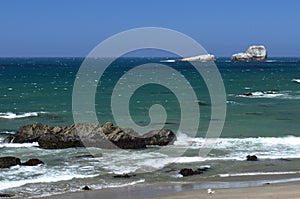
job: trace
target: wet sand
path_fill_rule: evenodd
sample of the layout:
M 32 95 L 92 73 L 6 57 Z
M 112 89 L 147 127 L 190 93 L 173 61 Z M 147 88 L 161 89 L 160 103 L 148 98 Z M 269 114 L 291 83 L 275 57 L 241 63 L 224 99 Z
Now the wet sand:
M 300 174 L 295 175 L 263 176 L 236 177 L 224 178 L 216 178 L 212 181 L 195 183 L 176 183 L 154 184 L 148 185 L 142 184 L 131 186 L 98 190 L 81 191 L 77 192 L 58 195 L 47 197 L 43 197 L 43 199 L 96 199 L 96 198 L 103 199 L 111 198 L 118 199 L 193 199 L 197 198 L 222 199 L 249 198 L 253 199 L 264 198 L 269 198 L 280 199 L 284 198 L 288 199 L 293 198 L 300 198 Z M 208 188 L 213 189 L 214 193 L 208 193 Z
M 266 185 L 258 187 L 237 188 L 219 189 L 213 190 L 214 192 L 213 194 L 209 194 L 207 190 L 197 190 L 177 193 L 168 195 L 168 196 L 150 198 L 153 199 L 194 199 L 198 198 L 205 199 L 258 199 L 270 199 L 268 198 L 277 199 L 300 199 L 300 182 L 294 182 L 292 183 L 284 183 L 280 184 Z

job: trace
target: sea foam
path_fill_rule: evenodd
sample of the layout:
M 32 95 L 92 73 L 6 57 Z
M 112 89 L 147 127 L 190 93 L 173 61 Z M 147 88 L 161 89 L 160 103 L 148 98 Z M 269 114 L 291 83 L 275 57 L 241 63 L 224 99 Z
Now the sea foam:
M 15 148 L 30 147 L 37 147 L 39 146 L 38 142 L 35 142 L 31 143 L 0 143 L 0 148 Z
M 182 133 L 178 135 L 178 140 L 174 144 L 174 150 L 176 150 L 176 147 L 193 149 L 197 149 L 200 151 L 208 146 L 213 150 L 223 151 L 227 153 L 218 153 L 211 151 L 207 156 L 203 158 L 191 157 L 181 157 L 176 161 L 181 162 L 194 162 L 210 160 L 245 160 L 245 156 L 248 154 L 253 154 L 257 155 L 260 159 L 270 159 L 293 158 L 300 158 L 300 137 L 291 136 L 279 137 L 261 137 L 239 138 L 217 138 L 213 139 L 209 138 L 194 138 Z
M 280 175 L 295 174 L 299 174 L 300 172 L 300 171 L 289 171 L 287 172 L 254 172 L 240 173 L 236 173 L 220 174 L 217 176 L 224 177 L 234 177 L 249 176 L 266 175 Z
M 292 79 L 291 81 L 295 82 L 300 83 L 300 79 Z
M 177 61 L 175 60 L 162 60 L 159 62 L 166 63 L 173 63 Z
M 21 113 L 17 113 L 8 112 L 4 113 L 0 113 L 0 118 L 7 119 L 16 119 L 23 118 L 34 117 L 38 117 L 40 113 L 43 113 L 41 112 L 33 112 Z
M 46 183 L 63 181 L 81 178 L 88 178 L 98 176 L 96 175 L 63 175 L 59 174 L 61 175 L 48 176 L 44 175 L 40 177 L 30 179 L 18 180 L 10 180 L 0 181 L 0 190 L 3 190 L 11 188 L 19 187 L 30 183 Z
M 253 98 L 274 98 L 284 96 L 284 94 L 283 93 L 279 93 L 274 91 L 258 91 L 254 92 L 248 93 L 237 95 L 238 97 Z

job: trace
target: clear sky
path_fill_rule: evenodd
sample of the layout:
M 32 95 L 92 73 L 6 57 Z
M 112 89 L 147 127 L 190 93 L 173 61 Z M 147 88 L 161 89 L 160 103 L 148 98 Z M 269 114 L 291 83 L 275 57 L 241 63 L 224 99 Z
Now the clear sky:
M 300 1 L 296 0 L 252 0 L 248 1 L 236 0 L 183 0 L 179 1 L 173 0 L 109 0 L 105 1 L 97 0 L 18 0 L 0 0 L 0 57 L 27 56 L 31 57 L 48 56 L 85 56 L 100 42 L 112 35 L 133 28 L 151 26 L 155 26 L 173 29 L 188 35 L 196 40 L 210 53 L 220 56 L 230 56 L 234 53 L 246 50 L 249 45 L 256 44 L 262 44 L 266 46 L 269 52 L 269 56 L 300 56 Z

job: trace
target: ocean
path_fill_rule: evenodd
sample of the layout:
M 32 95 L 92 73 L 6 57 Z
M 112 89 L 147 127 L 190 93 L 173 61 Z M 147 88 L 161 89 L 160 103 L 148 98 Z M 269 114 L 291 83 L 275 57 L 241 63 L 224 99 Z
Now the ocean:
M 157 68 L 162 63 L 180 72 L 189 82 L 196 94 L 197 100 L 185 102 L 189 104 L 198 104 L 200 109 L 200 124 L 195 136 L 190 131 L 184 132 L 179 131 L 181 112 L 176 93 L 164 86 L 152 84 L 140 87 L 131 97 L 128 105 L 131 117 L 137 125 L 148 125 L 151 121 L 148 112 L 153 103 L 163 105 L 167 116 L 166 121 L 162 121 L 164 127 L 173 130 L 177 136 L 177 141 L 172 145 L 168 146 L 171 150 L 186 149 L 185 153 L 179 157 L 168 156 L 160 152 L 160 147 L 151 147 L 145 150 L 118 150 L 73 148 L 69 149 L 53 150 L 39 149 L 37 143 L 16 144 L 8 143 L 3 143 L 3 139 L 10 134 L 14 134 L 21 126 L 38 122 L 54 126 L 64 126 L 74 123 L 72 109 L 72 99 L 73 87 L 76 75 L 84 59 L 80 58 L 0 58 L 0 146 L 1 156 L 12 156 L 19 157 L 23 161 L 33 158 L 39 158 L 46 164 L 32 167 L 17 166 L 7 169 L 0 169 L 0 193 L 7 193 L 12 194 L 17 198 L 45 196 L 68 192 L 79 191 L 85 184 L 93 189 L 100 189 L 112 187 L 121 187 L 136 184 L 147 184 L 163 182 L 179 183 L 184 182 L 195 182 L 219 176 L 225 178 L 230 176 L 269 175 L 296 173 L 300 173 L 299 167 L 291 162 L 300 159 L 300 58 L 271 58 L 266 62 L 238 63 L 232 63 L 229 58 L 220 58 L 215 63 L 219 70 L 226 90 L 226 118 L 223 130 L 212 149 L 206 157 L 198 157 L 199 151 L 204 148 L 204 139 L 211 117 L 211 102 L 210 93 L 204 81 L 194 68 L 189 63 L 181 62 L 161 62 L 172 58 L 136 58 L 124 57 L 118 59 L 109 67 L 100 80 L 95 79 L 94 85 L 97 86 L 95 97 L 95 108 L 98 120 L 102 125 L 107 121 L 115 122 L 113 112 L 111 108 L 111 98 L 115 84 L 130 70 L 136 66 L 150 63 L 149 67 Z M 210 168 L 204 174 L 190 177 L 183 177 L 177 172 L 183 168 L 194 168 L 205 167 Z M 244 160 L 248 154 L 255 155 L 260 159 L 259 163 L 250 165 Z M 77 156 L 88 154 L 91 149 L 104 156 L 96 158 L 82 157 Z M 125 179 L 113 178 L 114 175 L 124 173 L 136 174 L 131 178 Z M 133 76 L 127 81 L 134 83 L 137 77 Z M 180 90 L 184 95 L 186 90 Z M 177 81 L 170 77 L 170 81 Z

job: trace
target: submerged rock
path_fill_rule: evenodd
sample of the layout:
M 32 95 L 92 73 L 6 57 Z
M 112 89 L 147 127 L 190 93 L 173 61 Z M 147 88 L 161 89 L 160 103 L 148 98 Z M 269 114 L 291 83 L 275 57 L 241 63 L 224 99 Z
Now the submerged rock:
M 236 53 L 238 54 L 233 54 L 231 58 L 231 61 L 236 62 L 249 62 L 262 61 L 266 61 L 267 59 L 267 51 L 265 47 L 261 45 L 259 46 L 250 46 L 247 50 L 246 52 Z
M 53 127 L 37 123 L 21 127 L 16 133 L 16 134 L 8 136 L 5 140 L 5 142 L 22 143 L 38 142 L 40 147 L 46 149 L 59 149 L 75 147 L 95 147 L 111 149 L 115 149 L 119 148 L 126 149 L 141 149 L 146 148 L 146 145 L 155 145 L 164 146 L 172 143 L 176 140 L 176 136 L 171 130 L 162 130 L 152 131 L 142 136 L 133 130 L 134 129 L 115 127 L 110 121 L 101 126 L 101 125 L 94 123 L 84 123 L 74 124 L 64 127 Z
M 122 175 L 115 175 L 112 177 L 117 178 L 130 178 L 135 176 L 137 175 L 124 174 L 120 174 Z
M 6 156 L 8 157 L 0 157 L 0 168 L 9 168 L 13 166 L 19 165 L 24 166 L 36 166 L 40 164 L 44 164 L 44 162 L 38 159 L 31 159 L 23 163 L 21 163 L 20 159 L 16 157 Z
M 203 170 L 205 169 L 201 169 L 199 168 L 195 170 L 188 168 L 183 168 L 185 169 L 181 169 L 179 173 L 180 174 L 185 177 L 185 176 L 189 176 L 201 174 L 204 173 L 202 172 L 207 170 L 208 169 Z
M 81 189 L 84 190 L 91 190 L 91 188 L 87 186 L 85 186 Z
M 192 56 L 194 57 L 183 58 L 176 61 L 185 62 L 191 62 L 195 61 L 200 62 L 212 61 L 216 61 L 216 59 L 214 55 L 208 54 L 204 54 L 206 55 Z
M 258 161 L 258 160 L 257 156 L 254 155 L 250 156 L 252 155 L 247 155 L 246 157 L 247 161 Z
M 23 166 L 36 166 L 42 164 L 44 164 L 44 162 L 38 159 L 29 159 L 29 160 L 23 163 L 20 164 Z
M 7 198 L 14 197 L 14 195 L 12 194 L 1 194 L 0 192 L 0 198 Z
M 15 157 L 7 156 L 5 157 L 0 157 L 0 168 L 9 168 L 13 166 L 20 165 L 21 163 L 20 159 Z

